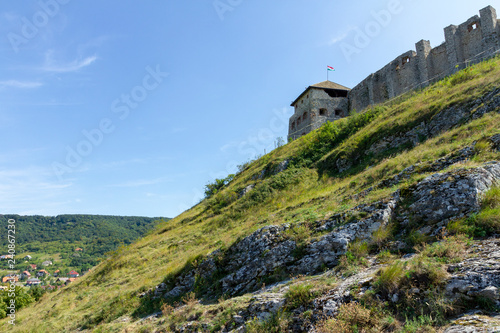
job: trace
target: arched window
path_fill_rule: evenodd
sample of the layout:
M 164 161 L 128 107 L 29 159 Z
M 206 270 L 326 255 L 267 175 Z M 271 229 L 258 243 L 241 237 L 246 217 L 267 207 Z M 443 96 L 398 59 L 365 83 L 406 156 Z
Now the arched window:
M 307 118 L 308 114 L 307 112 L 304 112 L 302 119 L 304 122 Z
M 327 109 L 325 108 L 320 108 L 319 111 L 319 115 L 322 116 L 326 116 L 327 114 Z

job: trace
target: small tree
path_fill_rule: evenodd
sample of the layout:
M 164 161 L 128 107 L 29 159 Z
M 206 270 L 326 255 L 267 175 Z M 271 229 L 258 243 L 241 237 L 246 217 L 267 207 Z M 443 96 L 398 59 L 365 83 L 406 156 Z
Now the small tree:
M 214 183 L 210 183 L 205 186 L 205 198 L 209 198 L 214 195 L 218 192 L 225 186 L 231 182 L 234 178 L 235 174 L 231 174 L 226 177 L 227 178 L 219 179 L 215 179 Z

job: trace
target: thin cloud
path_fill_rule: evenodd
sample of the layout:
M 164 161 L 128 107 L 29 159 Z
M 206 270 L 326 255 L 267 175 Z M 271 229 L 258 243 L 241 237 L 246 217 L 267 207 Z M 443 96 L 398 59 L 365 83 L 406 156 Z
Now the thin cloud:
M 148 179 L 150 180 L 147 179 L 131 181 L 119 184 L 109 185 L 109 187 L 117 187 L 121 188 L 134 187 L 139 187 L 144 186 L 155 185 L 167 181 L 167 179 L 163 177 L 164 178 Z
M 25 89 L 30 89 L 37 88 L 43 85 L 42 83 L 34 81 L 25 81 L 11 80 L 8 80 L 4 81 L 0 81 L 0 87 L 7 87 Z
M 90 65 L 96 61 L 97 60 L 97 56 L 91 56 L 85 58 L 81 60 L 74 60 L 73 62 L 66 64 L 54 64 L 50 63 L 45 65 L 42 69 L 44 71 L 48 72 L 63 73 L 74 72 L 79 70 Z

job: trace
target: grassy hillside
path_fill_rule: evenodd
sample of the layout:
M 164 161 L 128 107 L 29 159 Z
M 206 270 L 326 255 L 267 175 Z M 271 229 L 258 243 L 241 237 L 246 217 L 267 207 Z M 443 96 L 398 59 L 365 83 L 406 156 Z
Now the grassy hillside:
M 500 86 L 500 59 L 496 58 L 460 72 L 421 91 L 414 92 L 325 126 L 250 163 L 218 192 L 167 223 L 160 224 L 152 233 L 130 245 L 120 249 L 83 278 L 56 293 L 46 295 L 36 304 L 19 312 L 13 331 L 24 332 L 75 331 L 79 328 L 101 332 L 117 332 L 154 331 L 148 322 L 136 323 L 137 319 L 165 308 L 161 301 L 137 297 L 141 293 L 179 274 L 183 270 L 198 264 L 203 256 L 217 249 L 224 249 L 254 231 L 266 225 L 320 220 L 345 211 L 362 203 L 370 203 L 387 197 L 399 188 L 406 188 L 434 172 L 429 163 L 445 156 L 451 156 L 463 148 L 477 142 L 473 156 L 460 167 L 472 167 L 487 161 L 500 159 L 499 153 L 490 149 L 486 139 L 500 132 L 500 114 L 497 106 L 494 112 L 482 113 L 489 100 L 483 96 L 498 93 Z M 208 303 L 205 315 L 222 321 L 227 309 L 234 311 L 246 301 L 246 296 L 237 299 L 225 299 L 219 295 L 206 295 L 201 288 L 197 295 L 187 295 L 188 299 L 203 299 Z M 418 170 L 403 181 L 395 184 L 383 182 L 415 164 Z M 448 126 L 439 117 L 450 117 L 464 110 L 470 111 L 470 116 L 465 116 L 456 124 Z M 426 133 L 415 130 L 423 123 L 437 123 L 436 127 Z M 289 164 L 285 171 L 278 172 L 283 160 Z M 255 187 L 242 197 L 242 190 L 251 185 Z M 4 321 L 0 327 L 2 331 L 12 328 Z M 166 332 L 169 322 L 159 324 Z

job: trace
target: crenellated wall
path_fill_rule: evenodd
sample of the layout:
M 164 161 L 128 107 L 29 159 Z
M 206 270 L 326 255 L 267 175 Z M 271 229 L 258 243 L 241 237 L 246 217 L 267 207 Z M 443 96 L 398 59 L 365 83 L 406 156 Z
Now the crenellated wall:
M 416 43 L 416 51 L 409 51 L 401 55 L 376 72 L 371 74 L 351 90 L 349 94 L 349 110 L 360 111 L 372 104 L 380 103 L 416 88 L 423 87 L 473 63 L 478 62 L 495 54 L 500 47 L 500 26 L 496 11 L 493 7 L 489 6 L 480 10 L 480 16 L 475 15 L 459 26 L 451 25 L 444 29 L 446 42 L 432 49 L 429 41 L 423 40 Z

